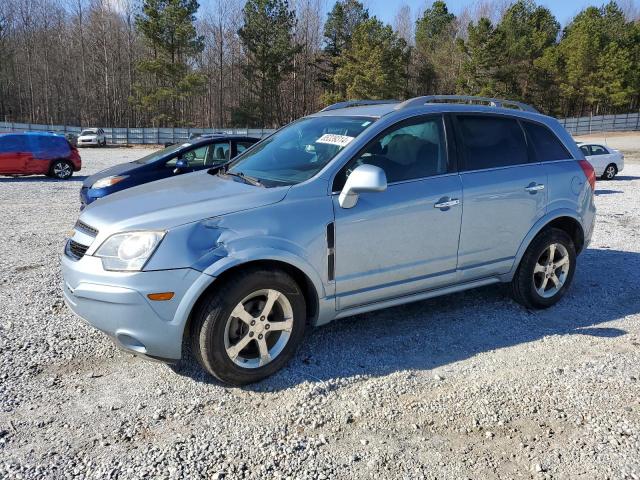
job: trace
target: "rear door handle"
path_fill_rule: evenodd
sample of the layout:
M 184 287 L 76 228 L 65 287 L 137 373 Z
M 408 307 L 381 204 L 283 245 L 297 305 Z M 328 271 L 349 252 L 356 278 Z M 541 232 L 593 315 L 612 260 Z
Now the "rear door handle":
M 545 186 L 544 184 L 537 184 L 533 183 L 526 187 L 525 186 L 525 190 L 531 193 L 536 193 L 536 192 L 544 190 Z
M 447 209 L 460 203 L 460 199 L 450 199 L 446 197 L 441 199 L 436 203 L 434 204 L 434 208 L 443 209 Z

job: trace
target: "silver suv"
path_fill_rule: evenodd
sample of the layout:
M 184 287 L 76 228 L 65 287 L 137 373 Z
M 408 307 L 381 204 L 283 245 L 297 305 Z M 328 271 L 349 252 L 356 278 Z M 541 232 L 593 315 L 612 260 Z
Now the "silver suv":
M 589 244 L 595 218 L 593 169 L 568 133 L 554 120 L 523 104 L 492 99 L 429 96 L 398 102 L 347 102 L 293 122 L 249 149 L 226 166 L 150 183 L 113 194 L 83 210 L 62 257 L 64 296 L 71 309 L 128 351 L 171 362 L 181 358 L 183 341 L 189 342 L 202 367 L 222 381 L 237 385 L 257 381 L 280 369 L 294 354 L 308 325 L 321 325 L 342 317 L 499 282 L 510 282 L 515 300 L 530 308 L 549 308 L 565 294 L 574 276 L 577 255 Z

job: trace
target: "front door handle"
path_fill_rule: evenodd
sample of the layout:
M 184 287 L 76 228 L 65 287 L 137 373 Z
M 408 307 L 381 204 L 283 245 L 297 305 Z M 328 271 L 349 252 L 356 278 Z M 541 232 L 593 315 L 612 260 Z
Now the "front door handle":
M 526 189 L 525 190 L 531 193 L 536 193 L 536 192 L 544 190 L 545 186 L 544 184 L 537 184 L 533 183 L 524 188 Z
M 434 208 L 436 208 L 444 210 L 457 205 L 460 203 L 460 199 L 449 199 L 448 197 L 444 197 L 434 204 Z

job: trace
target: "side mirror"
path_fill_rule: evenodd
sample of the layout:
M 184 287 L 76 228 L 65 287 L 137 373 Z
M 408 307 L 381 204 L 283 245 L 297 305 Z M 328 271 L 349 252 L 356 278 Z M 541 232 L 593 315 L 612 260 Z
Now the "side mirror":
M 386 190 L 387 186 L 387 181 L 385 172 L 379 167 L 372 165 L 361 165 L 352 172 L 347 179 L 344 187 L 339 196 L 339 204 L 343 209 L 352 208 L 356 205 L 360 193 L 367 192 L 381 192 Z
M 174 170 L 174 173 L 178 173 L 182 170 L 188 168 L 188 161 L 181 157 L 177 159 Z

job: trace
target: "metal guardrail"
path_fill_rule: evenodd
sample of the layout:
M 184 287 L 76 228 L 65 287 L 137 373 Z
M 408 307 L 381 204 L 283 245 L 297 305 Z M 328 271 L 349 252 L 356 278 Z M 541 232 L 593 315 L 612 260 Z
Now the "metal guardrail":
M 205 128 L 109 128 L 103 127 L 108 143 L 125 145 L 130 144 L 159 144 L 183 142 L 188 140 L 190 135 L 218 133 L 245 135 L 262 138 L 269 135 L 275 131 L 274 129 L 249 129 L 227 128 L 223 129 Z M 640 112 L 632 113 L 559 119 L 560 123 L 573 135 L 582 135 L 601 132 L 630 131 L 640 131 Z M 73 126 L 45 125 L 22 123 L 0 122 L 0 132 L 41 131 L 49 131 L 62 134 L 71 133 L 78 135 L 84 128 Z
M 166 143 L 175 143 L 187 141 L 191 135 L 209 134 L 220 133 L 238 135 L 244 135 L 252 137 L 262 138 L 273 133 L 274 129 L 250 129 L 228 128 L 223 129 L 203 128 L 114 128 L 102 127 L 104 131 L 108 144 L 123 145 L 135 144 L 162 145 Z M 34 131 L 51 132 L 61 134 L 71 133 L 77 135 L 85 128 L 93 127 L 83 127 L 4 122 L 0 122 L 0 132 L 13 132 Z

